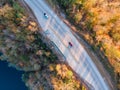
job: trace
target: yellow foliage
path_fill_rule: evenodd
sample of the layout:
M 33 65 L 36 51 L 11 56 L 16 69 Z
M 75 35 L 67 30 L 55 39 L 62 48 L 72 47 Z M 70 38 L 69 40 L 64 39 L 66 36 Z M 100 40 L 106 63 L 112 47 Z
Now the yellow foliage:
M 49 67 L 50 71 L 54 71 L 55 67 L 54 69 L 54 65 L 50 64 Z
M 49 52 L 45 52 L 46 57 L 47 56 L 50 56 L 51 53 Z
M 20 17 L 21 21 L 22 22 L 26 22 L 27 17 L 25 16 L 24 15 L 21 19 Z
M 36 53 L 36 55 L 42 55 L 44 53 L 40 50 L 39 49 Z
M 34 27 L 38 26 L 37 25 L 36 22 L 32 21 L 30 21 L 29 24 Z
M 111 58 L 115 58 L 113 59 L 120 58 L 120 51 L 116 48 L 114 46 L 110 46 L 109 43 L 107 46 L 107 44 L 104 46 L 106 50 L 105 54 L 106 52 L 106 55 L 110 57 Z
M 32 31 L 33 32 L 37 31 L 38 28 L 31 25 L 28 25 L 28 30 Z
M 77 12 L 79 13 L 76 13 L 74 17 L 77 24 L 78 22 L 79 24 L 80 19 L 81 21 L 82 16 L 81 12 Z
M 61 76 L 62 78 L 66 78 L 65 77 L 70 79 L 71 78 L 73 77 L 73 72 L 68 69 L 66 65 L 64 65 L 58 64 L 56 67 L 57 74 Z
M 31 42 L 33 42 L 35 39 L 33 35 L 27 35 L 27 39 Z
M 0 15 L 3 15 L 3 17 L 6 13 L 13 11 L 13 8 L 11 7 L 7 4 L 5 5 L 3 6 L 5 7 L 0 8 Z M 8 13 L 10 14 L 12 13 Z

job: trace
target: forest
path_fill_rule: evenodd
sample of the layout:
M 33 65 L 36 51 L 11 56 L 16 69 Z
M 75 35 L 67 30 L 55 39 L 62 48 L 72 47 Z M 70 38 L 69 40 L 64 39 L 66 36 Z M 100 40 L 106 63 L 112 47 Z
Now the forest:
M 0 0 L 0 52 L 4 53 L 2 54 L 4 55 L 0 56 L 0 61 L 2 61 L 3 60 L 8 62 L 10 66 L 14 67 L 18 70 L 21 70 L 25 72 L 22 77 L 22 78 L 29 90 L 68 90 L 86 90 L 86 89 L 85 85 L 78 80 L 74 73 L 68 65 L 58 60 L 57 55 L 52 51 L 51 47 L 48 47 L 47 42 L 43 41 L 42 36 L 39 32 L 41 31 L 41 30 L 40 26 L 39 28 L 35 20 L 27 13 L 26 9 L 21 6 L 21 3 L 16 0 Z
M 106 57 L 99 60 L 104 64 L 104 66 L 106 69 L 110 74 L 113 79 L 113 76 L 117 84 L 118 90 L 120 90 L 120 1 L 118 0 L 55 0 L 57 3 L 65 13 L 67 17 L 67 18 L 72 24 L 76 26 L 77 30 L 81 33 L 81 35 L 91 46 L 94 52 L 98 54 L 98 57 L 100 57 L 100 52 L 103 53 L 102 56 Z

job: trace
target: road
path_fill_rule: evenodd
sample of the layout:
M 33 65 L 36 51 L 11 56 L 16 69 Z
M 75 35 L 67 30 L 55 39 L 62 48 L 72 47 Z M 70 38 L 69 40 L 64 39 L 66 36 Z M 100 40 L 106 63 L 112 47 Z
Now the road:
M 89 83 L 90 87 L 91 90 L 110 90 L 110 88 L 108 84 L 104 79 L 93 62 L 92 61 L 90 57 L 87 53 L 83 47 L 78 41 L 75 37 L 71 32 L 71 29 L 61 20 L 60 19 L 52 10 L 44 1 L 45 0 L 24 0 L 29 7 L 31 8 L 37 19 L 39 23 L 42 28 L 44 35 L 50 39 L 50 40 L 54 42 L 54 43 L 59 49 L 66 59 L 66 60 L 71 67 L 85 82 Z M 43 13 L 45 13 L 47 14 L 49 18 L 47 20 L 45 17 Z M 71 48 L 69 44 L 67 43 L 71 42 L 73 45 Z

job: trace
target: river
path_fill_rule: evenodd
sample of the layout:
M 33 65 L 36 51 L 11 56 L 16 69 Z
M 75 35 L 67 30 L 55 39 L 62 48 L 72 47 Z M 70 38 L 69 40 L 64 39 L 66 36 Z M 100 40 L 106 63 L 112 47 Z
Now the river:
M 24 72 L 18 71 L 14 68 L 10 67 L 8 67 L 8 63 L 4 61 L 5 62 L 1 61 L 0 62 L 0 90 L 28 90 L 21 78 L 21 77 L 23 73 Z

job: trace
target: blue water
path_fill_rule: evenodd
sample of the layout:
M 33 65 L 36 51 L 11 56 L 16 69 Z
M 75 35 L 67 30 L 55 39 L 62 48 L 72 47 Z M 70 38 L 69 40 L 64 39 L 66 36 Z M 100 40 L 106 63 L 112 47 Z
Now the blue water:
M 19 71 L 18 72 L 15 68 L 9 67 L 8 66 L 7 62 L 0 61 L 0 90 L 28 90 L 21 78 L 23 72 Z

